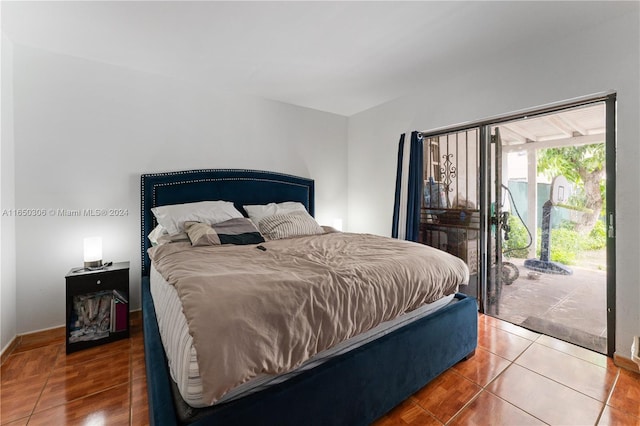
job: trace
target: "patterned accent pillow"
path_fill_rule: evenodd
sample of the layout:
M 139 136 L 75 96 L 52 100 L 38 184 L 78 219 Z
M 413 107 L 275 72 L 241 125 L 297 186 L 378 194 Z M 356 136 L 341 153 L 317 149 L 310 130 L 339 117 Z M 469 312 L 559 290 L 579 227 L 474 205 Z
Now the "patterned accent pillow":
M 322 227 L 305 211 L 298 211 L 285 214 L 278 214 L 266 217 L 259 221 L 259 225 L 260 231 L 265 238 L 272 240 L 288 238 L 297 236 L 314 235 L 326 233 Z
M 243 217 L 231 219 L 214 225 L 198 222 L 185 222 L 185 229 L 191 242 L 192 246 L 200 246 L 221 245 L 230 244 L 237 245 L 258 244 L 264 242 L 265 240 L 253 223 L 248 219 Z

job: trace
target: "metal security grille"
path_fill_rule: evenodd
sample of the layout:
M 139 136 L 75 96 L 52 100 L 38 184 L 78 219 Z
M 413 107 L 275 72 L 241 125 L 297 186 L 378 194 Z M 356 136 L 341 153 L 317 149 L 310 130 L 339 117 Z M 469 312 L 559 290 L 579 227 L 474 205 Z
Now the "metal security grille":
M 469 288 L 476 289 L 479 266 L 480 188 L 479 176 L 480 160 L 480 132 L 478 127 L 463 131 L 423 138 L 424 163 L 423 168 L 424 175 L 419 242 L 444 250 L 464 260 L 468 265 L 472 278 Z

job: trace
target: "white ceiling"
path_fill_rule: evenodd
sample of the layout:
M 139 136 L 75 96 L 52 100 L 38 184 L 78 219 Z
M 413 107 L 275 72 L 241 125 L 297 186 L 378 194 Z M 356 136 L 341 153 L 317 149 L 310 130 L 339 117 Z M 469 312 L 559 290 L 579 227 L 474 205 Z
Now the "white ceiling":
M 239 92 L 348 116 L 401 96 L 451 72 L 488 57 L 529 49 L 537 49 L 555 40 L 575 34 L 601 22 L 626 13 L 637 13 L 635 2 L 363 2 L 149 2 L 2 2 L 2 31 L 14 43 L 180 79 L 213 90 Z
M 501 139 L 504 145 L 503 151 L 517 151 L 521 149 L 537 149 L 572 145 L 581 145 L 605 142 L 605 105 L 603 101 L 592 105 L 564 110 L 560 112 L 499 124 Z

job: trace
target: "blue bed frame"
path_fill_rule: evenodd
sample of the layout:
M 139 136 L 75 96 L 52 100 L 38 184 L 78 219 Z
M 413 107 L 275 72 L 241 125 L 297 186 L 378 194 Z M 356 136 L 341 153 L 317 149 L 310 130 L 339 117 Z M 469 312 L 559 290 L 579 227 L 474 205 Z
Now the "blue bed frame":
M 242 205 L 289 201 L 301 201 L 313 215 L 314 211 L 314 180 L 266 171 L 226 169 L 211 169 L 149 174 L 141 176 L 141 214 L 142 306 L 150 424 L 155 425 L 192 424 L 197 425 L 366 425 L 383 415 L 451 366 L 474 353 L 477 343 L 477 307 L 475 299 L 460 294 L 456 294 L 457 301 L 432 314 L 277 385 L 231 402 L 203 409 L 191 409 L 181 398 L 170 376 L 165 353 L 160 338 L 149 282 L 148 234 L 156 224 L 150 210 L 153 206 L 218 199 L 233 201 L 243 214 Z

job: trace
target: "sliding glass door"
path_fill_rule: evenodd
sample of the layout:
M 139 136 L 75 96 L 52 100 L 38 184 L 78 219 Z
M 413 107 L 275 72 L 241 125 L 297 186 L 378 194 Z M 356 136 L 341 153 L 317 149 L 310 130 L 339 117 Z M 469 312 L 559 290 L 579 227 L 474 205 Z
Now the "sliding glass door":
M 483 261 L 480 284 L 481 308 L 485 313 L 541 333 L 599 352 L 611 355 L 614 351 L 615 301 L 615 95 L 606 98 L 490 123 L 482 127 L 481 136 L 483 172 L 481 198 L 483 217 L 481 221 L 482 246 L 486 251 Z
M 424 150 L 424 198 L 421 209 L 420 242 L 439 248 L 463 259 L 470 268 L 470 285 L 460 290 L 477 298 L 480 311 L 516 324 L 610 355 L 615 347 L 615 92 L 587 97 L 434 132 L 423 132 Z M 539 305 L 540 312 L 529 311 Z

